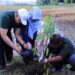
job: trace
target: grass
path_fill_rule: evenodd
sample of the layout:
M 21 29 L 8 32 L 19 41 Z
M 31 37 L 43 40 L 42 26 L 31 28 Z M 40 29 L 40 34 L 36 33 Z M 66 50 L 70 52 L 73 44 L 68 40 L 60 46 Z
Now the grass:
M 18 5 L 0 5 L 0 9 L 2 10 L 3 9 L 11 9 L 15 10 L 13 9 L 24 8 L 28 8 L 29 9 L 33 7 L 34 6 L 36 5 L 27 5 L 21 4 L 23 5 L 19 4 L 16 4 Z M 68 7 L 75 7 L 75 4 L 69 4 L 57 5 L 47 4 L 49 5 L 37 5 L 38 7 L 43 8 L 55 8 Z
M 53 5 L 47 4 L 49 5 L 38 5 L 38 8 L 39 6 L 42 10 L 43 16 L 51 16 L 49 15 L 53 16 L 57 15 L 61 14 L 59 15 L 68 14 L 75 14 L 75 10 L 74 7 L 75 9 L 75 4 L 71 4 L 65 5 L 67 4 L 63 5 Z M 0 5 L 0 10 L 17 10 L 21 8 L 27 8 L 25 9 L 29 10 L 34 6 L 32 5 L 26 5 L 22 4 L 24 5 Z

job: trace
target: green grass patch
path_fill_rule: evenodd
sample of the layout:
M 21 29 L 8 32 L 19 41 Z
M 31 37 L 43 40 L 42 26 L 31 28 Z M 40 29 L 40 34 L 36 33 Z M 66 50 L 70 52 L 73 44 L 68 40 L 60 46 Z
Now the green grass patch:
M 69 4 L 58 5 L 50 4 L 38 5 L 32 5 L 20 4 L 8 5 L 0 5 L 1 9 L 0 7 L 1 11 L 3 9 L 13 9 L 14 10 L 20 8 L 32 8 L 33 6 L 37 6 L 41 8 L 55 8 L 68 7 L 75 7 L 75 6 L 74 2 L 73 4 L 69 3 Z

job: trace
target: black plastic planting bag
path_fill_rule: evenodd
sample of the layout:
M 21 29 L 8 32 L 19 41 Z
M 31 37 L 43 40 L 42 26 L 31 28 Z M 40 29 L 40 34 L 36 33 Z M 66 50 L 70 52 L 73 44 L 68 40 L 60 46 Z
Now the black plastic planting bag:
M 24 49 L 26 50 L 22 50 L 21 53 L 22 58 L 23 56 L 23 60 L 26 64 L 30 64 L 28 63 L 33 60 L 33 54 L 32 50 Z

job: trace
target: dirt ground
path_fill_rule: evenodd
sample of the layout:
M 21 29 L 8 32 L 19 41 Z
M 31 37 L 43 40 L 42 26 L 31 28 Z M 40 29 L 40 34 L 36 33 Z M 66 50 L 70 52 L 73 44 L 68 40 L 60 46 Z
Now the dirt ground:
M 66 15 L 64 16 L 54 17 L 54 22 L 56 30 L 56 32 L 63 36 L 64 36 L 72 41 L 72 42 L 75 47 L 75 15 Z
M 8 66 L 7 70 L 5 72 L 1 72 L 0 75 L 75 75 L 75 72 L 73 71 L 63 70 L 65 71 L 51 73 L 50 71 L 49 74 L 45 73 L 45 71 L 43 70 L 41 70 L 41 66 L 37 63 L 33 63 L 32 61 L 29 65 L 26 65 L 21 62 L 15 62 L 10 66 Z M 42 71 L 43 71 L 43 72 L 42 73 Z
M 1 74 L 4 75 L 40 75 L 38 74 L 40 69 L 38 64 L 36 63 L 32 63 L 29 65 L 28 66 L 24 64 L 19 62 L 16 62 L 12 64 L 12 65 L 8 67 L 6 71 Z M 38 66 L 37 67 L 37 65 L 38 65 Z

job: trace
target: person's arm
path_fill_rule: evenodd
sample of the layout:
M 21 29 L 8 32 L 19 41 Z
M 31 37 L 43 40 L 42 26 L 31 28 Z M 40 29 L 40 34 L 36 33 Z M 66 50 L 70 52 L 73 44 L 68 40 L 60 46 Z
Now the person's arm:
M 17 39 L 22 46 L 26 43 L 25 42 L 22 38 L 20 34 L 20 28 L 16 28 L 15 33 L 15 35 Z
M 21 49 L 18 47 L 14 45 L 14 44 L 7 35 L 8 29 L 6 29 L 0 28 L 0 31 L 1 37 L 6 44 L 15 50 L 16 50 L 19 54 Z
M 53 57 L 49 57 L 47 60 L 47 62 L 53 62 L 60 61 L 67 56 L 68 53 L 69 55 L 70 50 L 69 52 L 68 45 L 66 43 L 63 48 L 61 50 L 59 54 L 59 55 Z
M 59 55 L 54 57 L 49 57 L 48 60 L 48 62 L 55 62 L 60 61 L 64 58 L 63 57 Z
M 64 46 L 61 50 L 58 56 L 52 57 L 53 58 L 48 58 L 48 61 L 51 62 L 60 61 L 68 55 L 70 51 L 69 52 L 68 45 L 69 44 L 64 44 Z
M 19 42 L 24 48 L 31 49 L 31 44 L 29 42 L 27 43 L 26 44 L 24 40 L 23 40 L 21 35 L 20 34 L 21 30 L 20 32 L 20 28 L 16 28 L 15 33 L 16 37 Z
M 50 63 L 60 61 L 64 58 L 60 55 L 58 55 L 53 57 L 49 56 L 48 55 L 47 59 L 44 59 L 44 62 L 48 63 L 46 62 L 52 62 Z M 52 49 L 53 50 L 50 45 L 50 42 L 47 47 L 49 50 L 51 54 Z

